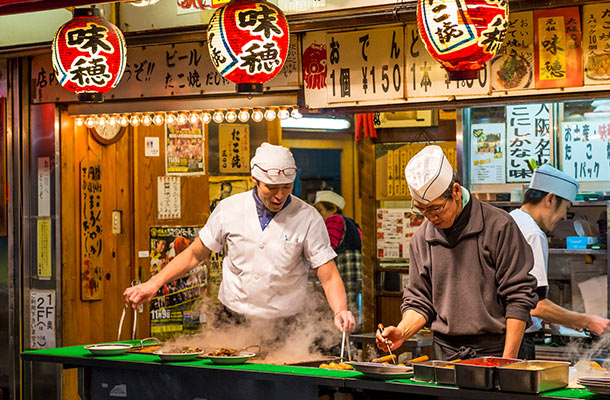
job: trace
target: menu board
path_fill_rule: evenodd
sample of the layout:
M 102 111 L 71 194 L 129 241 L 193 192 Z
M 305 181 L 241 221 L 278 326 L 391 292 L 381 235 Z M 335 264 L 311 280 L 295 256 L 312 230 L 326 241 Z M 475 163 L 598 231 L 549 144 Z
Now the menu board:
M 561 136 L 562 170 L 567 174 L 581 182 L 590 181 L 610 181 L 610 143 L 608 140 L 610 133 L 610 124 L 605 119 L 576 122 L 563 122 L 561 125 Z
M 528 161 L 533 159 L 539 166 L 550 162 L 551 137 L 550 133 L 549 110 L 549 104 L 523 104 L 523 105 L 506 106 L 506 120 L 507 148 L 506 152 L 507 176 L 507 182 L 529 182 L 533 174 L 527 165 Z
M 610 34 L 608 34 L 610 27 L 610 3 L 602 3 L 600 4 L 583 5 L 583 41 L 584 63 L 584 81 L 585 85 L 607 84 L 610 83 Z
M 504 44 L 498 51 L 495 56 L 491 61 L 491 83 L 494 90 L 504 90 L 527 89 L 534 88 L 534 32 L 533 11 L 511 13 L 506 33 L 506 38 Z
M 501 184 L 505 183 L 505 137 L 506 125 L 502 123 L 485 123 L 471 125 L 471 158 L 472 162 L 471 171 L 471 182 L 474 184 Z
M 377 258 L 394 259 L 409 258 L 409 244 L 413 235 L 418 228 L 424 221 L 424 217 L 420 214 L 415 213 L 412 209 L 408 208 L 395 209 L 377 209 Z
M 250 173 L 250 133 L 248 124 L 232 124 L 220 124 L 218 129 L 219 143 L 219 169 L 220 173 Z

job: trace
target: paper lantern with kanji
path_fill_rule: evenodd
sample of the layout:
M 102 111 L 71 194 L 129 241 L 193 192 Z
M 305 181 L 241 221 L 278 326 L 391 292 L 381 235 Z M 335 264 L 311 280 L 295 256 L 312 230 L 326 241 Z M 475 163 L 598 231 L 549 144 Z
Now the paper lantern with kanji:
M 122 77 L 126 64 L 126 44 L 122 33 L 117 27 L 104 19 L 101 10 L 96 8 L 82 8 L 74 10 L 72 19 L 61 27 L 56 33 L 52 46 L 52 52 L 53 64 L 58 81 L 63 87 L 77 94 L 79 101 L 92 102 L 103 102 L 103 94 L 116 87 Z
M 273 78 L 281 69 L 286 59 L 289 47 L 289 28 L 283 12 L 276 6 L 266 1 L 246 0 L 234 0 L 216 11 L 209 23 L 207 32 L 209 53 L 213 64 L 223 77 L 236 84 L 238 93 L 256 94 L 263 92 L 263 83 Z
M 418 0 L 417 20 L 419 33 L 428 51 L 448 72 L 449 80 L 468 79 L 475 79 L 487 60 L 491 59 L 504 42 L 508 21 L 508 0 Z

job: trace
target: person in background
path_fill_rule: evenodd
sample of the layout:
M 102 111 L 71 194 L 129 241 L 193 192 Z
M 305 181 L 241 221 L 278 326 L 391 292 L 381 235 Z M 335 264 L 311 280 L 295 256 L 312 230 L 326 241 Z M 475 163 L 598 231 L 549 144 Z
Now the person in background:
M 412 206 L 427 218 L 414 234 L 410 244 L 409 284 L 403 293 L 402 318 L 397 327 L 391 326 L 376 334 L 378 348 L 387 351 L 386 341 L 393 351 L 426 325 L 434 332 L 433 347 L 435 358 L 444 360 L 480 356 L 500 356 L 513 358 L 517 356 L 525 328 L 530 319 L 530 310 L 536 306 L 536 280 L 529 272 L 534 264 L 532 252 L 516 224 L 506 212 L 478 200 L 460 185 L 456 175 L 440 147 L 433 144 L 424 148 L 409 161 L 404 172 L 412 198 Z
M 568 209 L 576 197 L 579 186 L 578 182 L 563 172 L 545 164 L 535 170 L 529 188 L 525 193 L 523 203 L 520 209 L 513 210 L 510 214 L 517 224 L 532 249 L 534 257 L 534 265 L 530 273 L 537 278 L 537 292 L 539 299 L 537 306 L 531 312 L 533 324 L 526 330 L 519 358 L 535 359 L 535 337 L 542 334 L 542 320 L 552 323 L 557 323 L 569 328 L 581 331 L 585 329 L 596 335 L 601 335 L 607 328 L 610 320 L 599 316 L 583 314 L 568 310 L 556 304 L 547 298 L 548 286 L 548 243 L 547 234 L 554 230 L 559 222 L 566 219 Z
M 343 280 L 347 297 L 348 307 L 355 314 L 356 326 L 355 331 L 359 332 L 361 323 L 359 303 L 358 299 L 362 291 L 362 253 L 361 230 L 353 219 L 342 215 L 342 211 L 345 205 L 345 199 L 340 195 L 330 190 L 316 191 L 314 206 L 323 217 L 330 239 L 331 245 L 337 254 L 335 261 L 339 273 Z
M 251 173 L 255 186 L 253 190 L 231 196 L 218 203 L 199 235 L 187 249 L 181 252 L 157 274 L 142 284 L 124 290 L 124 299 L 134 307 L 152 298 L 160 287 L 180 277 L 202 262 L 208 262 L 212 251 L 217 252 L 224 250 L 222 279 L 218 297 L 222 305 L 222 311 L 227 318 L 237 322 L 245 320 L 264 320 L 284 327 L 288 320 L 301 312 L 308 298 L 307 287 L 308 268 L 315 269 L 333 313 L 335 326 L 341 331 L 351 331 L 354 326 L 354 317 L 347 307 L 347 301 L 343 283 L 333 260 L 337 256 L 332 248 L 323 220 L 315 208 L 290 194 L 297 169 L 292 153 L 285 147 L 263 143 L 257 150 L 251 161 Z

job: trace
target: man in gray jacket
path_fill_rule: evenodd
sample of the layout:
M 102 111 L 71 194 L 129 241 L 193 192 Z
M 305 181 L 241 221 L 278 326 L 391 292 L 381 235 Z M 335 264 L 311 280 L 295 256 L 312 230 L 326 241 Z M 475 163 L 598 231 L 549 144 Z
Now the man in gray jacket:
M 433 345 L 436 359 L 451 359 L 493 355 L 512 358 L 517 357 L 530 312 L 537 304 L 536 279 L 529 273 L 533 265 L 532 251 L 514 221 L 506 212 L 479 201 L 460 185 L 456 175 L 439 146 L 427 146 L 410 160 L 404 172 L 415 206 L 427 219 L 414 235 L 410 245 L 410 265 L 409 286 L 405 289 L 401 307 L 402 319 L 396 327 L 392 326 L 377 334 L 377 346 L 386 351 L 386 339 L 391 349 L 395 349 L 426 325 L 435 333 Z

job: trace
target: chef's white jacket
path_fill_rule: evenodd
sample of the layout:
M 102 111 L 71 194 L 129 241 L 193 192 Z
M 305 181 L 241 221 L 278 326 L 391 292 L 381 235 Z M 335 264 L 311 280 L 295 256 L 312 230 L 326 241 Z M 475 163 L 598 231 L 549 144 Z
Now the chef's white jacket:
M 308 269 L 318 267 L 335 258 L 336 254 L 332 249 L 325 224 L 317 210 L 300 199 L 292 196 L 290 204 L 276 214 L 263 232 L 260 225 L 252 190 L 223 199 L 213 211 L 206 224 L 198 234 L 205 246 L 216 253 L 225 249 L 223 264 L 223 276 L 219 292 L 219 300 L 232 311 L 249 316 L 269 319 L 290 316 L 301 311 L 307 296 Z
M 548 286 L 548 242 L 546 234 L 540 228 L 533 218 L 527 213 L 519 209 L 510 212 L 510 214 L 517 224 L 526 240 L 532 249 L 534 257 L 534 265 L 530 273 L 538 280 L 537 287 Z M 535 332 L 542 329 L 542 320 L 536 317 L 532 317 L 533 324 L 527 329 L 526 333 Z

